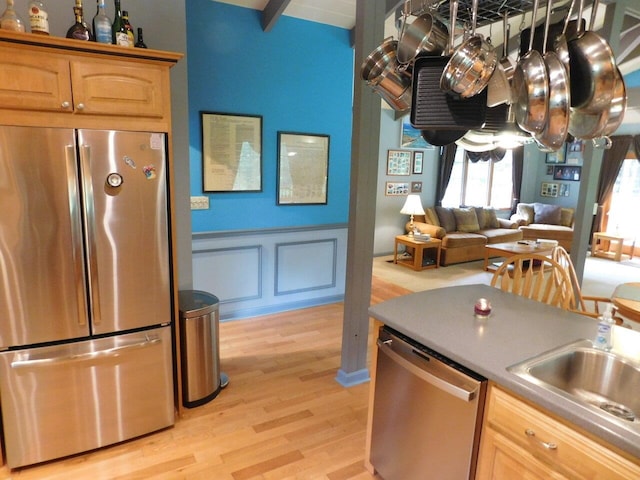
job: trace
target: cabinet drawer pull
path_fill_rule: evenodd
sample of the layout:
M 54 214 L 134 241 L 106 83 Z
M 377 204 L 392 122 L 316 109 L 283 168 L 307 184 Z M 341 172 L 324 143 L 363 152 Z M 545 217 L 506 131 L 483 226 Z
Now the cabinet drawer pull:
M 545 449 L 550 450 L 557 450 L 558 447 L 556 443 L 552 442 L 548 442 L 540 441 L 539 442 Z M 528 437 L 535 437 L 536 435 L 535 431 L 526 428 L 525 433 Z
M 64 109 L 68 109 L 70 106 L 70 102 L 66 101 L 64 101 L 61 103 L 61 107 Z
M 78 103 L 80 104 L 77 104 L 76 108 L 79 110 L 84 110 L 85 106 L 83 103 Z

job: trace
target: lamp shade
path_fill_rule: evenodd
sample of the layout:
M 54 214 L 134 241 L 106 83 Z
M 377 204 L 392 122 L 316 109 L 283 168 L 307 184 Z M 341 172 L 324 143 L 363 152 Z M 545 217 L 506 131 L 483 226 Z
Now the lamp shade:
M 425 213 L 424 208 L 423 210 L 421 199 L 419 195 L 412 194 L 407 196 L 407 198 L 400 212 L 401 214 L 412 215 L 424 215 Z

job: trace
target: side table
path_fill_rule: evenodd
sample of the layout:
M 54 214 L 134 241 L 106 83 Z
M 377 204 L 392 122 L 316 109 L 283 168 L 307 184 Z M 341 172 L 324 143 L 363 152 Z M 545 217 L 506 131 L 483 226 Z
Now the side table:
M 432 268 L 438 268 L 440 260 L 441 248 L 441 240 L 432 238 L 428 240 L 422 240 L 410 235 L 399 235 L 395 237 L 394 258 L 394 263 L 408 267 L 416 271 Z M 398 257 L 398 250 L 399 244 L 414 250 L 412 258 L 403 259 Z M 429 249 L 435 249 L 435 262 L 425 264 L 424 259 L 424 251 Z
M 635 245 L 635 239 L 629 239 L 622 236 L 611 234 L 604 232 L 595 232 L 592 237 L 591 252 L 591 256 L 612 259 L 617 262 L 620 262 L 622 257 L 622 251 L 625 240 L 630 241 L 631 245 L 630 255 L 629 258 L 632 259 Z M 604 245 L 600 243 L 609 242 L 609 247 L 605 250 Z

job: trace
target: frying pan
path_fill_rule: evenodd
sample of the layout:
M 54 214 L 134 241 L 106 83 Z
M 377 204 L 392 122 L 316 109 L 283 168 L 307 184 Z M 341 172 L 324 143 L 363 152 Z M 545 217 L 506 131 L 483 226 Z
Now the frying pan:
M 440 88 L 446 92 L 457 93 L 463 98 L 473 97 L 483 91 L 487 85 L 497 65 L 497 55 L 491 44 L 484 39 L 482 35 L 476 35 L 476 29 L 478 0 L 473 0 L 472 7 L 472 35 L 457 48 L 449 60 L 442 74 L 440 81 Z
M 509 104 L 513 102 L 512 84 L 512 80 L 515 70 L 515 66 L 508 55 L 509 24 L 508 21 L 508 13 L 506 10 L 503 15 L 503 54 L 495 69 L 487 86 L 487 103 L 490 108 L 505 103 Z
M 513 84 L 516 100 L 516 107 L 515 112 L 516 120 L 521 129 L 531 133 L 541 132 L 547 121 L 548 81 L 545 63 L 541 54 L 532 48 L 535 30 L 535 22 L 539 0 L 534 0 L 529 43 L 529 49 L 525 55 L 520 58 L 514 73 Z
M 554 51 L 546 51 L 553 0 L 548 0 L 545 24 L 545 29 L 543 45 L 543 57 L 546 68 L 549 88 L 547 100 L 547 120 L 542 131 L 534 134 L 534 140 L 547 151 L 556 151 L 563 147 L 567 137 L 568 132 L 570 101 L 569 80 L 565 66 Z
M 455 98 L 440 90 L 439 83 L 442 72 L 450 57 L 446 56 L 428 56 L 420 55 L 415 60 L 413 70 L 413 86 L 410 122 L 413 127 L 422 131 L 423 138 L 433 145 L 440 146 L 447 145 L 462 137 L 470 128 L 480 128 L 484 122 L 486 107 L 486 94 L 476 96 L 470 99 Z M 452 48 L 458 5 L 457 0 L 452 0 L 450 4 L 451 13 L 451 21 L 449 43 L 448 49 Z
M 600 36 L 592 31 L 599 1 L 594 0 L 589 30 L 583 32 L 579 21 L 578 36 L 568 42 L 570 72 L 571 106 L 575 108 L 579 108 L 588 113 L 598 113 L 609 106 L 613 96 L 615 69 L 615 59 L 608 43 Z M 584 6 L 584 0 L 580 0 L 579 17 L 581 17 Z

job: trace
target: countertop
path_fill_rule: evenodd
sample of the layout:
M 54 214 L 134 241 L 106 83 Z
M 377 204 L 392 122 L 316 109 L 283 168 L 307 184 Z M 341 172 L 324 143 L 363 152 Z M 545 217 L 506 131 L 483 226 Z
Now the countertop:
M 605 421 L 588 407 L 571 401 L 555 393 L 533 384 L 508 371 L 508 367 L 563 345 L 582 339 L 594 340 L 598 322 L 587 317 L 508 293 L 487 285 L 477 284 L 434 289 L 398 297 L 370 307 L 369 312 L 372 317 L 502 386 L 552 412 L 640 459 L 640 435 L 613 422 Z M 489 318 L 480 321 L 473 314 L 474 305 L 478 298 L 486 298 L 492 303 L 492 312 Z

